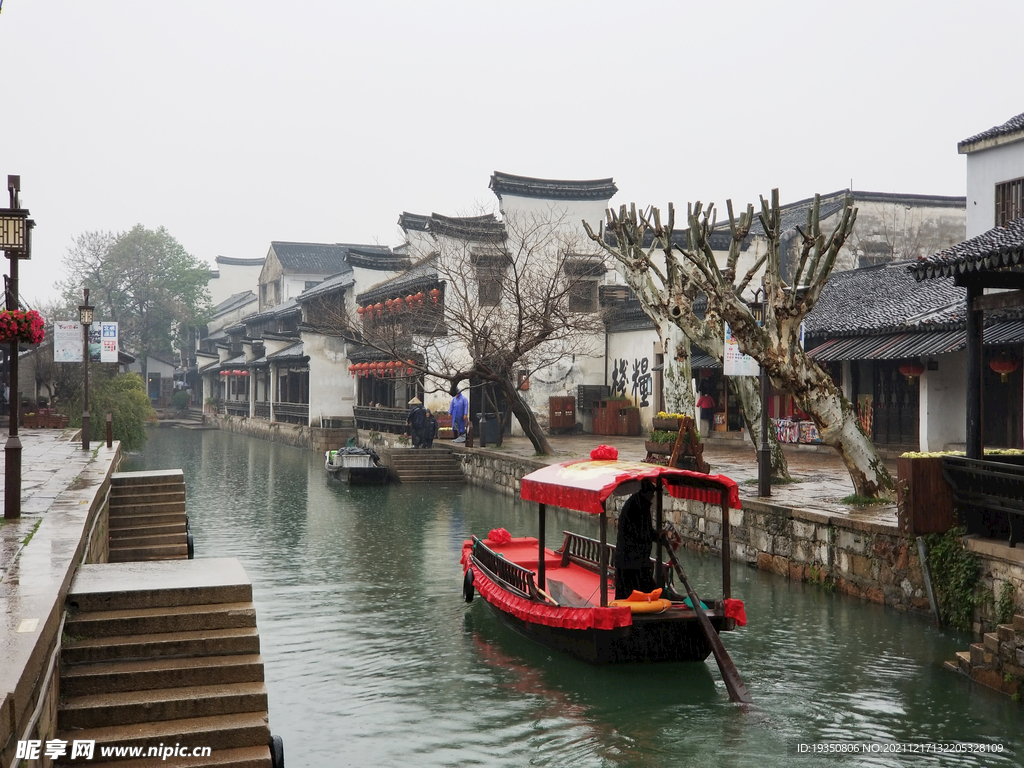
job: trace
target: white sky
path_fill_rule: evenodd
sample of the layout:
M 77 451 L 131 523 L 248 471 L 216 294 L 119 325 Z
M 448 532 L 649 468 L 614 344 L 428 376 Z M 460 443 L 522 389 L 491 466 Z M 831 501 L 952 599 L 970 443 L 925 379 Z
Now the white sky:
M 52 298 L 67 249 L 81 232 L 164 226 L 194 255 L 212 264 L 216 256 L 263 258 L 272 240 L 399 244 L 399 213 L 473 214 L 497 201 L 487 186 L 492 171 L 565 180 L 613 177 L 620 190 L 611 203 L 754 202 L 777 186 L 784 202 L 845 188 L 886 192 L 964 195 L 966 165 L 955 144 L 1024 111 L 1019 71 L 1022 0 L 672 2 L 378 2 L 227 0 L 2 0 L 0 19 L 0 185 L 9 173 L 22 175 L 21 201 L 34 217 L 33 259 L 21 265 L 21 295 L 32 304 Z

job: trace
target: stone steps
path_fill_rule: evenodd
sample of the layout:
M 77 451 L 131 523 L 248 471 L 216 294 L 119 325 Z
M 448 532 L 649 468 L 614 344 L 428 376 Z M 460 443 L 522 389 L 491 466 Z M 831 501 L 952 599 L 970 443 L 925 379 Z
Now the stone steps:
M 207 666 L 197 666 L 192 658 L 147 658 L 142 660 L 98 663 L 65 668 L 61 680 L 61 694 L 68 696 L 81 696 L 103 692 L 113 693 L 160 688 L 176 688 L 214 684 L 264 682 L 264 670 L 261 656 L 257 654 L 209 656 L 205 659 Z
M 235 559 L 213 559 L 81 566 L 69 594 L 61 656 L 61 699 L 58 710 L 58 739 L 96 741 L 93 760 L 77 760 L 73 763 L 126 767 L 162 764 L 177 766 L 232 766 L 236 768 L 283 768 L 274 761 L 267 713 L 268 703 L 250 582 Z M 154 756 L 103 756 L 104 747 L 156 749 Z M 210 747 L 210 756 L 189 758 L 163 752 L 176 747 Z
M 995 632 L 985 633 L 980 643 L 972 643 L 967 651 L 956 652 L 955 659 L 944 662 L 944 668 L 966 674 L 975 681 L 1014 697 L 1024 690 L 1024 615 L 1014 615 L 1012 623 L 998 625 Z
M 182 470 L 165 470 L 152 472 L 113 473 L 109 509 L 109 562 L 141 562 L 168 559 L 187 559 L 190 555 L 184 479 Z
M 465 478 L 461 463 L 450 449 L 444 448 L 414 450 L 392 450 L 387 457 L 390 467 L 400 482 L 407 483 L 431 482 L 436 483 L 465 483 Z

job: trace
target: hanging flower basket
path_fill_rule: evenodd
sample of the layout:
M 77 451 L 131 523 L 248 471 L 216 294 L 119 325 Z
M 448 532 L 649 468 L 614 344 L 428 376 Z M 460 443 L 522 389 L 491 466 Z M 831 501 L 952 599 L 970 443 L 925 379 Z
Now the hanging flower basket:
M 22 341 L 33 344 L 38 344 L 43 340 L 45 323 L 41 315 L 36 310 L 0 310 L 0 343 L 11 343 L 15 341 Z

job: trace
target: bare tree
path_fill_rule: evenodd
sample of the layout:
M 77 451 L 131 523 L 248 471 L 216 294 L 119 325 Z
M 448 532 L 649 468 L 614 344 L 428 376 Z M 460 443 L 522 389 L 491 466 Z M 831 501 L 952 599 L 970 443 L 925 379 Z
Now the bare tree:
M 753 205 L 738 217 L 734 216 L 731 201 L 727 203 L 731 243 L 724 268 L 718 264 L 710 242 L 716 223 L 713 205 L 705 210 L 699 202 L 688 207 L 688 247 L 679 249 L 672 242 L 675 211 L 670 204 L 667 226 L 663 226 L 657 208 L 643 216 L 608 213 L 608 231 L 622 230 L 621 219 L 627 219 L 627 230 L 635 218 L 651 228 L 665 258 L 664 272 L 670 316 L 682 315 L 697 290 L 707 296 L 709 314 L 715 314 L 728 323 L 741 351 L 755 358 L 767 371 L 775 386 L 793 395 L 801 409 L 812 418 L 824 443 L 836 449 L 846 465 L 858 496 L 874 497 L 893 488 L 893 481 L 859 423 L 854 409 L 827 374 L 805 353 L 799 342 L 800 324 L 807 313 L 811 311 L 856 220 L 856 209 L 849 200 L 832 231 L 826 236 L 819 227 L 820 199 L 816 196 L 803 229 L 796 228 L 801 244 L 792 288 L 780 277 L 781 212 L 777 190 L 773 190 L 770 203 L 762 198 L 760 220 L 766 238 L 766 251 L 741 274 L 738 269 L 739 255 L 754 219 Z M 762 267 L 766 302 L 764 325 L 756 321 L 748 305 L 749 287 Z M 658 268 L 650 257 L 634 251 L 632 264 L 624 265 L 627 270 L 647 272 Z
M 665 396 L 668 407 L 679 413 L 695 413 L 689 354 L 689 346 L 691 341 L 721 362 L 724 357 L 724 324 L 720 314 L 710 301 L 703 318 L 694 310 L 694 302 L 703 292 L 698 282 L 677 258 L 671 225 L 654 238 L 656 227 L 633 206 L 628 210 L 622 206 L 618 215 L 609 210 L 606 231 L 612 236 L 611 240 L 584 224 L 590 237 L 615 259 L 622 275 L 639 300 L 647 316 L 655 322 L 665 350 Z M 729 377 L 729 383 L 738 401 L 751 440 L 756 447 L 761 441 L 761 404 L 758 381 L 753 377 Z M 787 461 L 773 430 L 769 430 L 772 476 L 789 478 Z
M 344 321 L 355 339 L 400 360 L 411 360 L 415 371 L 439 383 L 446 391 L 464 381 L 490 385 L 517 420 L 539 455 L 553 452 L 523 388 L 523 383 L 539 371 L 572 357 L 597 357 L 604 328 L 598 302 L 598 281 L 605 270 L 603 254 L 593 252 L 563 211 L 553 208 L 542 213 L 507 216 L 500 222 L 492 216 L 451 219 L 433 215 L 429 237 L 407 245 L 415 266 L 391 283 L 374 289 L 376 293 L 389 292 L 393 284 L 398 301 L 363 312 L 361 322 Z M 413 285 L 428 289 L 420 299 L 402 301 L 398 286 Z

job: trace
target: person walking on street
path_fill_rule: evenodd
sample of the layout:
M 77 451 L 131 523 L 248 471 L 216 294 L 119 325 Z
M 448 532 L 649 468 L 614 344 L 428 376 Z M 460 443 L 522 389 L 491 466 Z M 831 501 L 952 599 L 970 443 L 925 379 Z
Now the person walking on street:
M 420 448 L 423 443 L 423 437 L 426 420 L 426 412 L 422 406 L 422 402 L 418 397 L 414 397 L 408 402 L 411 407 L 407 417 L 407 424 L 409 425 L 413 449 Z
M 451 402 L 449 410 L 452 421 L 452 427 L 454 435 L 454 442 L 464 443 L 466 439 L 466 435 L 469 404 L 464 393 L 456 387 L 453 386 L 451 392 L 453 396 Z

